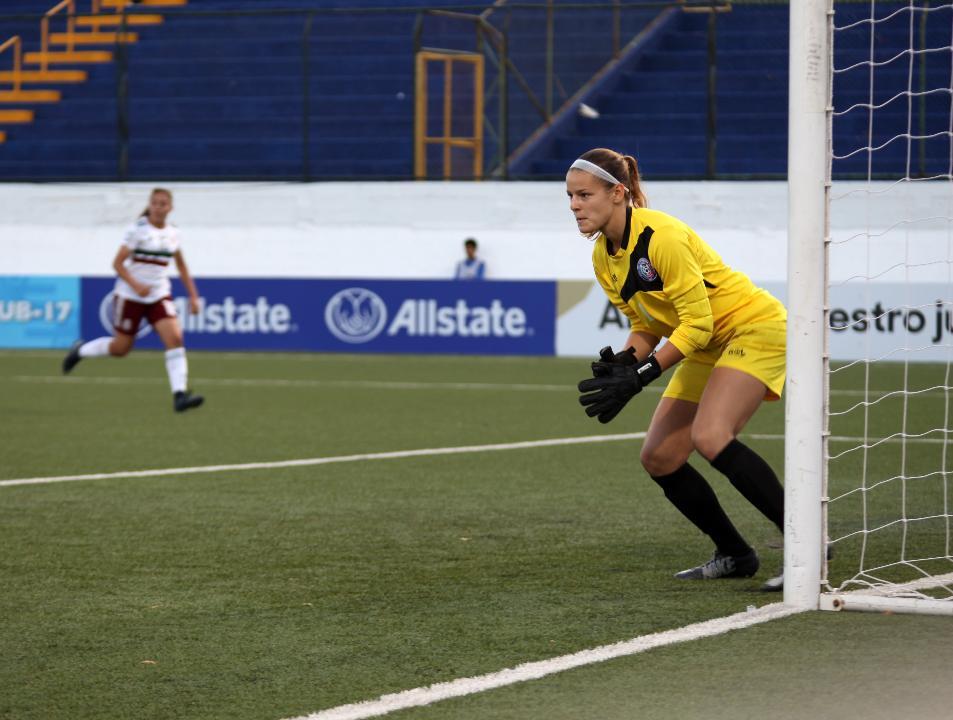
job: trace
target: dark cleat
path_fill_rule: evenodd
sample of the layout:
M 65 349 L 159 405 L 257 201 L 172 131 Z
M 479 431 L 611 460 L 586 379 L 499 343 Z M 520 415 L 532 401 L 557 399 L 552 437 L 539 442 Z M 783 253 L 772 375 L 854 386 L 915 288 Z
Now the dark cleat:
M 702 565 L 676 573 L 674 577 L 678 579 L 689 580 L 695 580 L 739 577 L 750 577 L 756 573 L 760 565 L 759 559 L 755 550 L 751 549 L 748 553 L 738 556 L 725 555 L 716 550 L 711 559 Z
M 79 354 L 79 349 L 83 344 L 83 340 L 76 340 L 70 347 L 70 348 L 62 363 L 62 370 L 63 374 L 69 374 L 75 366 L 79 363 L 82 358 Z
M 183 392 L 182 391 L 174 393 L 174 410 L 177 412 L 183 412 L 190 409 L 199 407 L 204 401 L 204 397 L 200 395 L 194 395 L 189 392 Z

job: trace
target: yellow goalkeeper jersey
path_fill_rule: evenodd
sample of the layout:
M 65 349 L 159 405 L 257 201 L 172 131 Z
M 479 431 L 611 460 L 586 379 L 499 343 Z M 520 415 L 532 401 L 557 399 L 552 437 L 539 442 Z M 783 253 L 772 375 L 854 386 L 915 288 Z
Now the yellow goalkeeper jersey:
M 786 312 L 782 304 L 765 290 L 758 287 L 744 274 L 726 265 L 717 253 L 688 226 L 676 218 L 656 210 L 629 207 L 621 249 L 612 256 L 608 241 L 602 233 L 597 239 L 593 251 L 593 263 L 596 277 L 611 302 L 628 317 L 632 331 L 645 331 L 657 337 L 665 337 L 687 357 L 697 350 L 727 345 L 737 327 L 757 322 L 786 320 Z

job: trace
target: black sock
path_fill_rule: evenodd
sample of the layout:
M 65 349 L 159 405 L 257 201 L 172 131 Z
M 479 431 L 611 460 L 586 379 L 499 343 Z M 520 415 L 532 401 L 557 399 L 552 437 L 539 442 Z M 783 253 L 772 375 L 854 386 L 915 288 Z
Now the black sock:
M 784 490 L 775 473 L 759 455 L 735 438 L 711 461 L 711 465 L 728 477 L 733 486 L 754 506 L 783 532 L 784 510 Z
M 713 490 L 703 476 L 686 462 L 672 474 L 661 476 L 652 476 L 653 480 L 661 486 L 666 496 L 675 507 L 698 528 L 712 539 L 719 550 L 725 555 L 737 556 L 746 554 L 751 548 L 735 528 L 723 510 Z

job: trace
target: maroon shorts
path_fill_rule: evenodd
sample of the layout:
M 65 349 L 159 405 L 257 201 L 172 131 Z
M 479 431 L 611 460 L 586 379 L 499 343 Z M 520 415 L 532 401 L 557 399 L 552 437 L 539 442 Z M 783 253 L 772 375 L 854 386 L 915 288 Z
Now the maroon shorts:
M 142 303 L 116 295 L 113 321 L 113 326 L 116 332 L 128 335 L 136 335 L 143 317 L 153 326 L 159 321 L 166 318 L 177 318 L 177 313 L 171 297 L 167 297 L 152 303 Z

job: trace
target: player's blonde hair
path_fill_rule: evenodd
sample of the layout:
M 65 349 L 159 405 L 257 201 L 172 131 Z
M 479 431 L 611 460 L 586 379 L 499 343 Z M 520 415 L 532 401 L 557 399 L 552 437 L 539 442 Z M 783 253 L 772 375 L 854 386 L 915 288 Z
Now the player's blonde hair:
M 172 197 L 172 192 L 166 188 L 158 187 L 154 187 L 150 194 L 150 199 L 158 193 L 164 194 L 168 196 L 171 203 Z M 148 205 L 142 212 L 139 217 L 148 217 L 149 211 Z
M 641 180 L 637 162 L 634 157 L 622 154 L 607 148 L 594 148 L 582 154 L 579 158 L 597 165 L 617 179 L 624 185 L 634 207 L 639 208 L 647 207 L 648 203 L 647 199 L 641 188 Z M 606 185 L 611 187 L 611 183 L 602 179 Z

